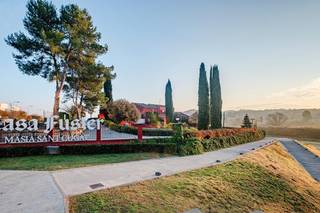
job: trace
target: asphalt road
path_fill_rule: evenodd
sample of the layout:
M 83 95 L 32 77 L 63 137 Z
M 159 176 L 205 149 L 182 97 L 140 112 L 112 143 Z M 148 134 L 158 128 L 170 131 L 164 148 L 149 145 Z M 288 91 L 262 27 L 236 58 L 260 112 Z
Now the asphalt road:
M 318 181 L 320 181 L 320 158 L 315 155 L 304 147 L 293 140 L 291 139 L 280 139 L 281 142 L 292 156 L 301 164 L 312 177 Z

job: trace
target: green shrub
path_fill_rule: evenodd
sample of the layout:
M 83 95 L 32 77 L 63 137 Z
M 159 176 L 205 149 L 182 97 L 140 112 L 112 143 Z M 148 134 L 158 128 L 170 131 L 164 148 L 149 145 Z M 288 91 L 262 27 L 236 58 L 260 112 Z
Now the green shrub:
M 181 155 L 193 155 L 228 147 L 259 140 L 265 137 L 265 131 L 258 130 L 255 132 L 245 132 L 239 135 L 233 136 L 228 136 L 216 138 L 204 139 L 188 138 L 177 141 L 175 137 L 167 138 L 156 138 L 145 140 L 141 143 L 137 141 L 133 141 L 127 144 L 99 145 L 79 145 L 61 146 L 60 149 L 61 154 L 91 154 L 114 153 L 123 153 L 146 152 L 151 152 L 175 154 L 177 153 Z M 47 147 L 10 147 L 8 148 L 0 148 L 0 157 L 12 157 L 16 156 L 39 155 L 47 154 Z
M 129 153 L 148 152 L 165 153 L 172 154 L 176 154 L 177 150 L 177 146 L 176 143 L 139 143 L 133 142 L 135 143 L 125 144 L 102 145 L 88 145 L 66 146 L 61 146 L 60 149 L 61 154 L 97 154 L 118 153 Z
M 156 128 L 144 128 L 142 129 L 143 131 L 143 135 L 146 136 L 172 136 L 174 135 L 174 131 L 172 129 Z
M 143 133 L 143 136 L 172 136 L 174 135 L 174 131 L 172 129 L 156 128 L 144 128 L 142 129 Z M 109 127 L 112 130 L 119 132 L 131 134 L 137 135 L 138 133 L 138 131 L 136 127 L 130 126 L 122 126 L 114 124 L 109 124 L 108 128 Z
M 216 150 L 233 146 L 259 140 L 265 137 L 265 132 L 261 130 L 258 130 L 254 132 L 244 132 L 238 135 L 233 136 L 217 137 L 206 139 L 187 138 L 182 142 L 178 145 L 178 154 L 181 155 L 190 155 L 199 154 L 203 152 L 207 152 Z
M 201 140 L 202 145 L 205 152 L 212 151 L 223 148 L 225 148 L 237 145 L 259 140 L 265 137 L 265 132 L 260 130 L 255 131 L 257 132 L 245 132 L 239 135 L 235 136 L 228 136 L 224 137 L 216 138 L 205 139 Z
M 119 132 L 131 134 L 137 135 L 137 128 L 129 126 L 122 126 L 114 124 L 112 125 L 111 125 L 108 127 L 112 130 Z
M 157 138 L 143 139 L 143 143 L 165 143 L 163 144 L 168 143 L 176 143 L 176 141 L 174 137 L 167 137 L 163 138 Z
M 0 157 L 6 157 L 23 156 L 38 155 L 42 155 L 47 153 L 47 151 L 46 147 L 10 147 L 6 148 L 0 148 Z
M 204 149 L 202 143 L 198 140 L 194 138 L 191 138 L 186 140 L 180 144 L 179 143 L 178 150 L 178 154 L 182 156 L 189 155 L 193 155 L 200 154 L 204 152 Z

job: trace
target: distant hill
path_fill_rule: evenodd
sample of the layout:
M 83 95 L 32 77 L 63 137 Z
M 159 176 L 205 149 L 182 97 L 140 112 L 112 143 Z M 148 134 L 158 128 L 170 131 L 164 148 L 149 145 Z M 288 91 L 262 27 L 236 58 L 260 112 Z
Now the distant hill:
M 241 125 L 244 115 L 248 114 L 250 118 L 256 120 L 258 126 L 263 127 L 285 127 L 298 128 L 303 127 L 316 128 L 320 128 L 320 109 L 278 109 L 256 110 L 248 110 L 242 109 L 244 110 L 230 110 L 225 112 L 226 117 L 225 118 L 225 126 L 232 127 L 238 127 Z M 281 113 L 285 118 L 280 122 L 276 122 L 275 113 Z M 304 114 L 309 114 L 309 116 L 303 116 L 304 111 L 309 111 Z M 273 120 L 271 119 L 273 115 Z M 272 121 L 275 120 L 275 122 Z

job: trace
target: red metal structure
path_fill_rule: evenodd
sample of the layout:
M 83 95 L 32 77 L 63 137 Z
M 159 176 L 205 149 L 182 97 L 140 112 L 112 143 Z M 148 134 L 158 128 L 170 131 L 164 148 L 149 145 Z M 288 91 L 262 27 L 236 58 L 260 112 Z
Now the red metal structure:
M 141 115 L 141 118 L 147 118 L 147 113 L 154 113 L 158 114 L 159 118 L 161 118 L 165 123 L 166 121 L 165 106 L 163 105 L 150 104 L 138 103 L 134 103 L 137 108 L 139 111 Z
M 131 142 L 135 140 L 131 138 L 129 139 L 107 139 L 105 140 L 101 139 L 101 130 L 99 129 L 97 130 L 96 131 L 96 139 L 92 140 L 76 141 L 64 141 L 44 142 L 24 143 L 8 143 L 0 142 L 0 148 L 4 148 L 17 146 L 22 147 L 26 147 L 47 146 L 61 146 L 80 145 L 91 145 L 110 144 L 108 145 L 115 144 L 126 144 Z M 139 142 L 142 142 L 142 126 L 138 126 L 138 138 Z M 47 135 L 54 135 L 55 133 L 56 132 L 52 131 Z

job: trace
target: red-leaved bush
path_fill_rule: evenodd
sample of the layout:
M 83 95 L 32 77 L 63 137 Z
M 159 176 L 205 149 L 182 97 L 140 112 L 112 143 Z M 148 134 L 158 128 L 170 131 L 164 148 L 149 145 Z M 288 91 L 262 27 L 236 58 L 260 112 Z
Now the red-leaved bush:
M 187 131 L 185 136 L 190 137 L 194 137 L 200 139 L 206 139 L 219 137 L 232 136 L 240 135 L 241 133 L 248 132 L 254 132 L 258 131 L 254 128 L 225 128 L 223 129 L 207 130 L 191 131 Z

